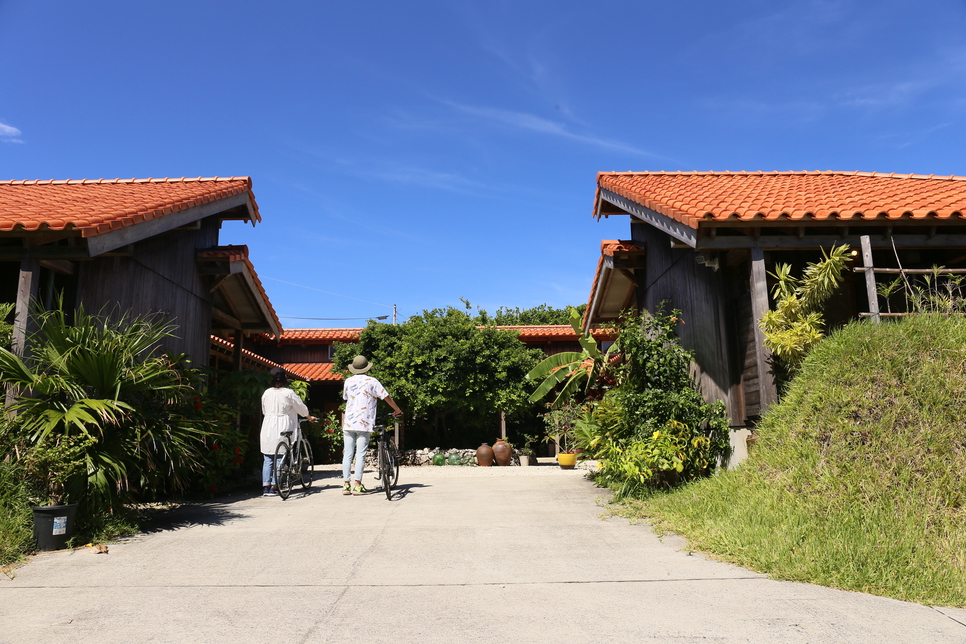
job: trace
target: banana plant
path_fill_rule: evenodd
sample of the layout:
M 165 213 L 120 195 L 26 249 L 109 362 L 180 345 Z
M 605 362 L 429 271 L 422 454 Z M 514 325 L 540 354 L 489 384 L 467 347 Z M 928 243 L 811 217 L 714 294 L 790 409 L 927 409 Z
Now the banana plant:
M 600 350 L 596 341 L 590 333 L 581 329 L 581 315 L 574 307 L 569 308 L 571 326 L 578 335 L 578 341 L 582 348 L 582 352 L 563 352 L 549 356 L 526 375 L 527 380 L 541 380 L 535 391 L 530 395 L 529 400 L 535 402 L 545 397 L 558 387 L 556 396 L 551 406 L 556 407 L 573 396 L 583 386 L 585 396 L 597 381 L 599 376 L 609 363 L 615 345 L 611 345 L 606 352 Z

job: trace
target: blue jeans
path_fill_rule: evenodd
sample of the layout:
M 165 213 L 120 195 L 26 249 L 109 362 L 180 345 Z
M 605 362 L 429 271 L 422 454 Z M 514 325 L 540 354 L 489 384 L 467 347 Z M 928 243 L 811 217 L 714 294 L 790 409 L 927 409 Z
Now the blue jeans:
M 343 481 L 350 481 L 350 471 L 354 454 L 355 458 L 355 472 L 354 481 L 361 482 L 364 468 L 365 456 L 369 441 L 370 432 L 366 431 L 344 431 Z
M 274 475 L 274 469 L 273 467 L 275 458 L 274 454 L 263 454 L 263 466 L 262 471 L 263 487 L 275 486 Z

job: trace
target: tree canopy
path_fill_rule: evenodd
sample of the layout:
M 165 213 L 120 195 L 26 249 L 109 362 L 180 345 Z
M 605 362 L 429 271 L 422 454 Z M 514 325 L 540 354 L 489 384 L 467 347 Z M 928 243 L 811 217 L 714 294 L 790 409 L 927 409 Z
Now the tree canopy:
M 542 304 L 534 307 L 525 309 L 504 307 L 499 307 L 493 315 L 488 314 L 485 309 L 478 309 L 474 320 L 477 325 L 563 325 L 571 323 L 570 310 L 575 309 L 582 316 L 587 304 L 582 304 L 576 307 L 553 308 L 546 304 Z M 469 310 L 469 302 L 462 300 Z
M 407 413 L 407 442 L 429 441 L 437 445 L 469 447 L 479 440 L 492 441 L 498 431 L 498 418 L 501 411 L 511 415 L 532 410 L 528 400 L 529 384 L 524 377 L 543 356 L 541 351 L 527 348 L 514 333 L 479 324 L 478 318 L 454 307 L 424 311 L 399 325 L 370 323 L 362 333 L 358 344 L 337 344 L 334 358 L 335 368 L 348 376 L 346 367 L 355 355 L 364 355 L 374 363 L 370 374 L 380 380 L 390 394 Z

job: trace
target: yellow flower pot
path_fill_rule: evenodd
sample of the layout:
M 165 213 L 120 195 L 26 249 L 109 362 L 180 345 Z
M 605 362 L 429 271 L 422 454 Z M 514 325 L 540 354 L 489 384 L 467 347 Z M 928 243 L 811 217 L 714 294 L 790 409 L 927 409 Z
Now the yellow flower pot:
M 576 462 L 576 454 L 561 453 L 557 455 L 558 465 L 563 469 L 574 469 Z

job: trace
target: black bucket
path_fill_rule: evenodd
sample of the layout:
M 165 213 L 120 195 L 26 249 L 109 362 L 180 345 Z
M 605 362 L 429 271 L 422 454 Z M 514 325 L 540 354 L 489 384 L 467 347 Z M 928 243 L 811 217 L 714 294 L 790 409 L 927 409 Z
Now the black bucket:
M 33 514 L 34 536 L 39 551 L 48 551 L 64 549 L 68 540 L 73 536 L 78 503 L 73 504 L 52 506 L 32 506 Z

